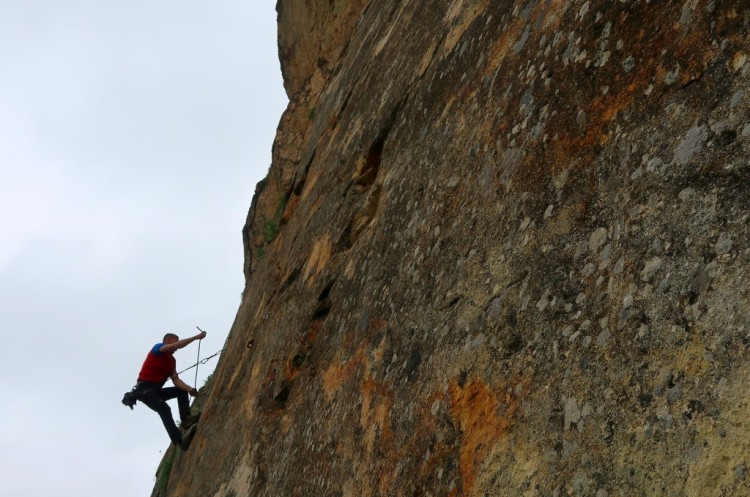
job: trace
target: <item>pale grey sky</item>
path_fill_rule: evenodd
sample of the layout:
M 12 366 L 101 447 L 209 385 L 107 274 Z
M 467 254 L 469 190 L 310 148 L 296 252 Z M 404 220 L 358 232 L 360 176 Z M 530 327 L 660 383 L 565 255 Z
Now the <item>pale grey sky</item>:
M 119 403 L 123 393 L 132 386 L 147 351 L 167 331 L 184 337 L 196 333 L 196 324 L 209 332 L 200 349 L 203 358 L 221 349 L 238 306 L 243 288 L 241 230 L 256 184 L 268 172 L 273 135 L 286 102 L 277 57 L 275 3 L 244 0 L 131 0 L 127 2 L 103 2 L 99 0 L 0 0 L 0 326 L 3 356 L 0 365 L 0 453 L 4 454 L 0 475 L 4 495 L 16 497 L 72 496 L 144 497 L 150 494 L 158 462 L 169 441 L 158 416 L 140 403 L 133 412 Z M 179 370 L 196 360 L 197 343 L 176 353 Z M 198 387 L 215 366 L 215 359 L 199 368 Z M 192 370 L 182 376 L 191 385 L 195 378 Z

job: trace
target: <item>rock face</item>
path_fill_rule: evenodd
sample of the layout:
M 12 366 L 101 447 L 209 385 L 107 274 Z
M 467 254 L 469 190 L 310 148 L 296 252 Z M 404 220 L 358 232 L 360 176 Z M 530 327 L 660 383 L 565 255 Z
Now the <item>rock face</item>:
M 203 415 L 190 451 L 175 455 L 168 480 L 154 494 L 172 497 L 319 496 L 710 496 L 750 494 L 747 466 L 750 449 L 750 294 L 750 4 L 744 0 L 577 0 L 370 0 L 279 0 L 280 54 L 290 105 L 280 122 L 269 177 L 258 186 L 245 230 L 247 288 L 206 397 Z

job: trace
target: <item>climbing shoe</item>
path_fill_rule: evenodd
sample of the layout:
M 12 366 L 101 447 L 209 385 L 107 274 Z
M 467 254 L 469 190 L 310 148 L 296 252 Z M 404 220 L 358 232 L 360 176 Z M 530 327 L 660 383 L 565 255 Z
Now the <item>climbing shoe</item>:
M 182 443 L 178 445 L 183 451 L 187 451 L 194 436 L 198 428 L 194 425 L 189 428 L 182 438 Z
M 181 422 L 180 427 L 183 429 L 188 429 L 195 425 L 199 419 L 200 415 L 201 414 L 194 414 L 181 419 Z

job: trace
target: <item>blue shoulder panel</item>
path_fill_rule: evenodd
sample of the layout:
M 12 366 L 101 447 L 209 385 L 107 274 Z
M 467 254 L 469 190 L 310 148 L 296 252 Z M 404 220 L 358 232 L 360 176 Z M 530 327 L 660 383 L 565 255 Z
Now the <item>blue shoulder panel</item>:
M 152 353 L 156 354 L 160 354 L 159 348 L 160 349 L 164 344 L 162 343 L 159 343 L 155 344 L 151 351 Z

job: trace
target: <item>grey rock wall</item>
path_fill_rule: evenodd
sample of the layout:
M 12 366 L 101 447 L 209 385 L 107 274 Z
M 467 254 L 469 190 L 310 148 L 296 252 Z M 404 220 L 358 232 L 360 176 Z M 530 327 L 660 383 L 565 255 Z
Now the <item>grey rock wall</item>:
M 167 496 L 389 495 L 420 496 L 665 496 L 750 495 L 747 469 L 749 448 L 750 238 L 750 5 L 744 1 L 453 1 L 372 0 L 364 9 L 319 90 L 300 88 L 282 121 L 270 178 L 274 187 L 260 190 L 246 227 L 247 289 L 216 373 L 194 445 L 174 463 Z

